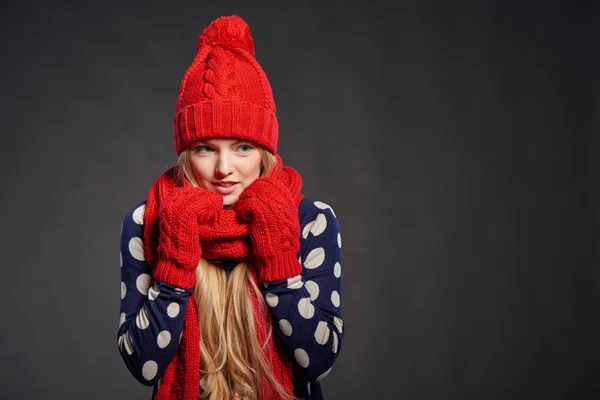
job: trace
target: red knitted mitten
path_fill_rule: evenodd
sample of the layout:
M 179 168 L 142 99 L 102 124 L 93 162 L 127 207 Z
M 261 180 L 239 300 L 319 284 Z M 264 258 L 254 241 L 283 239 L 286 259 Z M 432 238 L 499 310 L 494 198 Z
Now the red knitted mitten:
M 242 192 L 235 206 L 241 219 L 250 223 L 249 231 L 254 258 L 258 265 L 258 278 L 264 282 L 281 280 L 299 275 L 302 271 L 302 267 L 298 260 L 298 254 L 300 247 L 300 229 L 298 213 L 298 208 L 286 186 L 282 182 L 272 177 L 268 176 L 258 178 Z
M 186 289 L 194 287 L 195 283 L 195 271 L 199 262 L 202 252 L 198 231 L 199 225 L 208 222 L 223 206 L 223 197 L 199 187 L 183 187 L 177 189 L 161 204 L 159 212 L 159 243 L 157 251 L 158 256 L 157 265 L 153 273 L 154 278 L 174 286 Z

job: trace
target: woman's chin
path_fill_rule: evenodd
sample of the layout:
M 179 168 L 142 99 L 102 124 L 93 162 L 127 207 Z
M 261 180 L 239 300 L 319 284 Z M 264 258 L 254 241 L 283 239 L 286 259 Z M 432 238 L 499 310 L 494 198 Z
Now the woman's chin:
M 223 195 L 223 203 L 224 207 L 229 207 L 236 203 L 239 197 L 237 193 L 231 193 L 233 194 Z

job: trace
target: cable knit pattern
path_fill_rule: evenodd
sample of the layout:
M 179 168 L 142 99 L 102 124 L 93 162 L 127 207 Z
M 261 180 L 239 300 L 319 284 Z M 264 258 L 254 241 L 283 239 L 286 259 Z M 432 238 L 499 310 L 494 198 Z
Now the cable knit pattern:
M 250 222 L 250 234 L 254 259 L 258 267 L 260 281 L 272 281 L 286 279 L 301 274 L 302 268 L 297 258 L 300 245 L 300 228 L 297 216 L 297 207 L 291 194 L 284 183 L 270 176 L 256 179 L 251 185 L 244 190 L 235 206 L 242 219 Z M 299 181 L 298 177 L 291 181 Z
M 208 68 L 204 71 L 204 84 L 203 88 L 205 96 L 209 99 L 214 100 L 225 100 L 235 96 L 234 89 L 236 82 L 236 76 L 234 66 L 234 59 L 232 54 L 221 47 L 215 47 L 209 54 L 209 58 L 207 61 Z
M 248 232 L 252 232 L 253 226 L 238 216 L 237 210 L 213 210 L 212 196 L 200 203 L 205 208 L 195 205 L 197 201 L 191 198 L 194 194 L 202 196 L 209 192 L 199 188 L 187 187 L 177 177 L 181 175 L 176 166 L 165 172 L 153 185 L 148 195 L 144 220 L 144 242 L 145 252 L 151 261 L 158 260 L 153 272 L 154 279 L 183 279 L 180 287 L 187 288 L 193 287 L 193 275 L 182 276 L 180 269 L 164 262 L 163 252 L 180 243 L 169 235 L 163 238 L 164 231 L 171 233 L 172 228 L 184 238 L 183 244 L 187 252 L 194 254 L 194 250 L 201 251 L 202 257 L 212 261 L 225 258 L 249 258 L 252 252 L 248 245 Z M 182 345 L 171 363 L 174 367 L 168 367 L 163 378 L 163 383 L 157 393 L 157 399 L 197 399 L 199 388 L 196 372 L 200 368 L 199 330 L 195 304 L 192 300 L 188 305 L 182 339 Z M 291 167 L 283 166 L 281 157 L 277 156 L 275 164 L 269 176 L 270 185 L 276 185 L 287 193 L 290 212 L 279 217 L 285 219 L 290 218 L 297 223 L 298 207 L 302 199 L 300 175 Z M 291 366 L 284 355 L 278 351 L 273 337 L 265 350 L 270 359 L 273 368 L 281 378 L 280 382 L 291 392 L 293 391 L 291 376 Z M 205 215 L 183 220 L 179 215 L 186 215 L 187 203 L 206 211 Z M 270 395 L 259 400 L 277 399 L 269 381 L 261 378 L 261 385 Z M 260 317 L 254 322 L 258 332 L 267 330 L 265 317 Z M 287 271 L 295 275 L 297 271 L 284 266 L 278 272 Z M 192 260 L 186 257 L 182 261 L 193 268 Z M 259 301 L 254 297 L 254 308 L 259 311 Z M 251 269 L 264 270 L 251 262 Z M 295 253 L 293 258 L 297 267 L 301 269 Z M 199 244 L 197 248 L 189 244 L 195 241 Z M 254 210 L 259 210 L 261 206 L 257 205 Z M 258 279 L 254 271 L 253 278 Z M 157 236 L 157 223 L 159 227 Z
M 324 400 L 320 382 L 330 371 L 341 351 L 346 326 L 342 318 L 342 265 L 341 250 L 342 244 L 339 226 L 333 210 L 325 203 L 304 198 L 298 209 L 301 232 L 301 247 L 299 255 L 303 268 L 301 275 L 280 281 L 269 282 L 262 293 L 269 307 L 277 339 L 277 349 L 283 350 L 292 362 L 294 390 L 296 398 L 308 400 Z M 172 361 L 180 349 L 178 344 L 186 323 L 190 325 L 195 312 L 187 309 L 196 305 L 193 301 L 187 302 L 192 290 L 183 290 L 150 277 L 152 273 L 151 267 L 141 252 L 144 227 L 142 219 L 147 205 L 145 201 L 134 205 L 124 218 L 121 239 L 121 302 L 118 341 L 119 352 L 131 374 L 141 383 L 152 387 L 155 394 L 159 386 L 167 393 L 183 393 L 183 380 L 175 381 L 167 377 L 182 376 L 183 372 L 177 372 Z M 185 349 L 192 351 L 193 347 L 186 345 Z M 176 365 L 184 365 L 181 359 Z
M 175 127 L 175 137 L 176 151 L 178 155 L 194 141 L 199 139 L 226 138 L 251 140 L 267 149 L 273 154 L 277 154 L 278 128 L 275 104 L 270 84 L 265 73 L 256 60 L 254 46 L 249 27 L 239 16 L 229 16 L 216 19 L 204 31 L 198 40 L 197 55 L 183 77 L 176 106 Z
M 158 259 L 157 266 L 154 272 L 154 276 L 162 281 L 185 289 L 192 288 L 195 283 L 195 271 L 201 257 L 202 253 L 198 232 L 198 227 L 211 219 L 223 206 L 223 197 L 201 188 L 193 187 L 182 187 L 172 191 L 160 207 L 159 214 L 159 232 Z
M 200 333 L 195 302 L 190 297 L 195 278 L 193 271 L 201 256 L 210 261 L 248 258 L 253 283 L 260 282 L 273 322 L 263 308 L 262 300 L 253 295 L 254 323 L 259 342 L 266 338 L 268 323 L 274 322 L 275 333 L 263 349 L 277 379 L 289 393 L 304 399 L 322 399 L 319 381 L 327 375 L 339 351 L 342 335 L 341 304 L 341 238 L 335 217 L 321 202 L 306 202 L 301 193 L 302 183 L 299 173 L 278 160 L 268 177 L 258 179 L 244 191 L 241 200 L 230 210 L 214 209 L 217 204 L 210 196 L 201 201 L 202 191 L 178 180 L 182 173 L 178 167 L 170 168 L 151 186 L 146 202 L 135 209 L 124 222 L 121 241 L 123 261 L 121 292 L 122 303 L 119 330 L 119 348 L 128 368 L 141 383 L 154 386 L 154 400 L 198 400 L 200 384 Z M 254 44 L 247 24 L 237 16 L 216 18 L 198 39 L 196 56 L 182 79 L 174 123 L 175 149 L 178 156 L 195 141 L 213 139 L 248 140 L 276 155 L 278 136 L 276 109 L 269 80 L 255 58 Z M 275 400 L 279 397 L 270 383 L 261 376 L 259 400 Z

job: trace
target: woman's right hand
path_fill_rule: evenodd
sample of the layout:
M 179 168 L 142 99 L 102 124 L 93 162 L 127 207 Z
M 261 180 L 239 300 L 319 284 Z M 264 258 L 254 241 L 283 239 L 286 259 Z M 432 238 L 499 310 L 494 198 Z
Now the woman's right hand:
M 174 190 L 162 203 L 159 210 L 159 240 L 157 265 L 153 274 L 155 278 L 169 284 L 186 289 L 194 287 L 195 282 L 195 271 L 201 257 L 202 251 L 198 231 L 199 225 L 207 222 L 215 216 L 223 207 L 223 199 L 220 195 L 199 187 L 185 186 Z

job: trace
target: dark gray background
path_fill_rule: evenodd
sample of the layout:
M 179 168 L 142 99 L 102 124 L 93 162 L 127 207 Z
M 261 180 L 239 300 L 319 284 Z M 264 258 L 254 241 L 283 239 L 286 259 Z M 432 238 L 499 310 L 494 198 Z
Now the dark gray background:
M 2 320 L 0 350 L 2 399 L 149 399 L 151 391 L 131 378 L 117 351 L 120 287 L 119 228 L 126 211 L 143 198 L 154 179 L 175 161 L 172 125 L 179 83 L 195 54 L 196 38 L 210 21 L 221 15 L 239 14 L 251 25 L 258 59 L 271 80 L 278 109 L 281 156 L 303 174 L 306 196 L 331 204 L 340 221 L 344 249 L 343 300 L 346 335 L 338 362 L 323 384 L 327 399 L 600 399 L 599 153 L 600 112 L 599 3 L 562 1 L 497 1 L 465 2 L 434 0 L 401 2 L 268 2 L 136 1 L 102 2 L 4 1 L 1 7 L 0 111 L 2 184 L 1 211 Z

